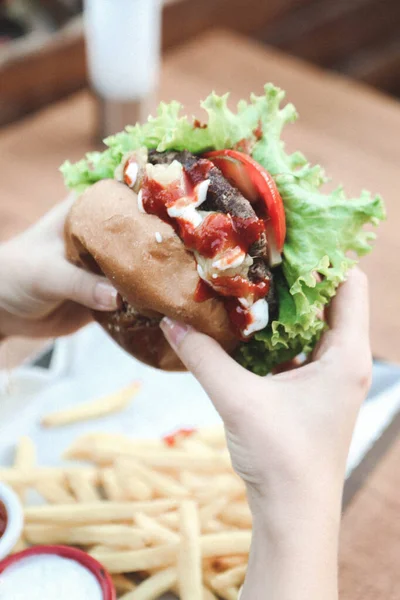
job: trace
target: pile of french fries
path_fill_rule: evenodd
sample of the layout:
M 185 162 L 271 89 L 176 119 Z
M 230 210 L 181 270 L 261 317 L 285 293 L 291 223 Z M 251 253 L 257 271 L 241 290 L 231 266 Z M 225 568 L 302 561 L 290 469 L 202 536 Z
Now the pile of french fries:
M 124 600 L 155 600 L 170 590 L 183 600 L 236 600 L 244 580 L 251 538 L 251 514 L 247 503 L 244 484 L 233 472 L 222 428 L 181 432 L 164 439 L 140 440 L 109 433 L 90 433 L 76 439 L 63 457 L 70 462 L 59 468 L 37 465 L 35 458 L 35 448 L 30 438 L 21 439 L 16 449 L 14 467 L 0 468 L 0 480 L 12 485 L 25 505 L 25 529 L 17 550 L 27 545 L 62 544 L 81 547 L 101 562 L 113 576 L 119 597 Z M 27 492 L 32 489 L 39 493 L 45 503 L 29 505 Z

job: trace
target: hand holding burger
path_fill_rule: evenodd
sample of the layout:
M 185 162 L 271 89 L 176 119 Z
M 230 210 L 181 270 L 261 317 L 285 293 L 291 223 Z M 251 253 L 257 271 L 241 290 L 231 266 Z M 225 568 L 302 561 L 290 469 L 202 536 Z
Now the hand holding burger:
M 65 257 L 63 235 L 65 220 L 73 202 L 73 198 L 69 198 L 58 205 L 33 226 L 18 236 L 0 245 L 0 338 L 10 336 L 51 337 L 71 333 L 92 319 L 91 310 L 108 311 L 117 309 L 117 292 L 105 278 L 85 271 L 71 264 Z
M 368 290 L 366 277 L 360 270 L 354 269 L 333 300 L 327 314 L 330 330 L 324 333 L 308 364 L 272 377 L 263 378 L 248 372 L 227 355 L 215 341 L 179 323 L 164 319 L 162 327 L 168 339 L 185 365 L 201 383 L 223 419 L 233 466 L 245 482 L 253 518 L 253 538 L 249 564 L 241 600 L 260 600 L 267 597 L 271 600 L 338 600 L 337 556 L 343 486 L 347 455 L 358 411 L 368 391 L 372 364 L 369 340 Z

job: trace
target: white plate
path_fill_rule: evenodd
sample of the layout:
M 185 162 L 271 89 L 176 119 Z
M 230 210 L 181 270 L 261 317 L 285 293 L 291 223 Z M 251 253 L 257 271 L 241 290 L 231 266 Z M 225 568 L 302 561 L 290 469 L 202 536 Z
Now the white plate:
M 80 434 L 91 431 L 122 432 L 134 437 L 151 437 L 163 435 L 179 427 L 191 426 L 200 427 L 220 423 L 219 417 L 202 388 L 190 374 L 166 373 L 147 367 L 132 359 L 95 325 L 91 325 L 74 335 L 57 342 L 49 371 L 36 367 L 26 367 L 16 370 L 11 374 L 0 374 L 0 464 L 10 464 L 16 440 L 22 435 L 30 435 L 37 445 L 39 462 L 46 465 L 59 463 L 63 450 Z M 142 382 L 141 390 L 128 409 L 121 413 L 93 421 L 55 429 L 42 429 L 39 424 L 42 415 L 60 408 L 76 405 L 86 400 L 93 399 L 117 390 L 136 379 Z M 54 377 L 54 368 L 58 373 Z
M 146 366 L 133 359 L 118 347 L 95 323 L 75 334 L 57 341 L 49 369 L 25 366 L 12 372 L 0 372 L 0 464 L 11 464 L 16 441 L 22 435 L 30 435 L 36 444 L 40 464 L 51 465 L 60 463 L 63 451 L 78 435 L 91 431 L 121 432 L 134 437 L 152 437 L 166 434 L 179 427 L 201 427 L 220 423 L 220 419 L 208 398 L 196 380 L 189 374 L 164 373 Z M 400 409 L 400 370 L 396 367 L 377 365 L 374 369 L 373 395 L 361 410 L 349 456 L 348 475 L 354 468 Z M 123 387 L 134 379 L 142 380 L 142 389 L 128 409 L 121 413 L 93 421 L 50 430 L 42 429 L 39 425 L 41 416 L 56 409 L 72 406 L 81 402 L 107 394 Z

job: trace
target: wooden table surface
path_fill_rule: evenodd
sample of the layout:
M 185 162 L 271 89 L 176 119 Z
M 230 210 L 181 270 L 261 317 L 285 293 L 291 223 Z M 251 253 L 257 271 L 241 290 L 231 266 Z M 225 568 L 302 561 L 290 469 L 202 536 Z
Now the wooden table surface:
M 287 90 L 287 98 L 295 104 L 302 119 L 284 135 L 290 150 L 301 149 L 312 162 L 321 162 L 336 184 L 343 183 L 350 194 L 358 194 L 363 187 L 382 194 L 386 201 L 389 219 L 381 226 L 375 252 L 362 263 L 370 278 L 372 310 L 372 342 L 375 356 L 400 362 L 400 312 L 397 307 L 400 290 L 398 260 L 400 245 L 397 225 L 400 221 L 400 204 L 397 200 L 397 180 L 400 161 L 400 108 L 395 101 L 345 79 L 326 73 L 231 34 L 214 31 L 170 53 L 165 61 L 159 95 L 163 100 L 180 99 L 188 112 L 200 116 L 198 102 L 213 89 L 220 93 L 230 89 L 233 104 L 251 92 L 261 93 L 263 84 L 269 80 Z M 88 93 L 83 92 L 32 117 L 0 131 L 0 150 L 2 174 L 0 181 L 0 239 L 5 239 L 25 227 L 64 195 L 63 184 L 57 168 L 65 158 L 78 159 L 90 147 L 94 121 L 94 105 Z M 400 506 L 398 466 L 400 455 L 400 442 L 396 442 L 345 512 L 341 550 L 341 598 L 351 600 L 391 600 L 399 597 L 400 579 L 395 559 L 400 553 L 400 525 L 397 517 Z M 12 345 L 6 360 L 12 361 Z

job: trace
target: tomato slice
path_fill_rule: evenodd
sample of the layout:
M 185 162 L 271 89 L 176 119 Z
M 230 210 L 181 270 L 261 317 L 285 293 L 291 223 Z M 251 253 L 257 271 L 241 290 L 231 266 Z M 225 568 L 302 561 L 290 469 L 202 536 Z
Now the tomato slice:
M 270 220 L 271 227 L 268 227 L 269 241 L 275 255 L 272 261 L 276 264 L 276 252 L 281 253 L 283 249 L 286 233 L 286 222 L 283 202 L 272 176 L 250 156 L 235 150 L 225 149 L 208 152 L 203 156 L 212 162 L 235 187 L 253 204 L 263 203 L 266 215 Z

